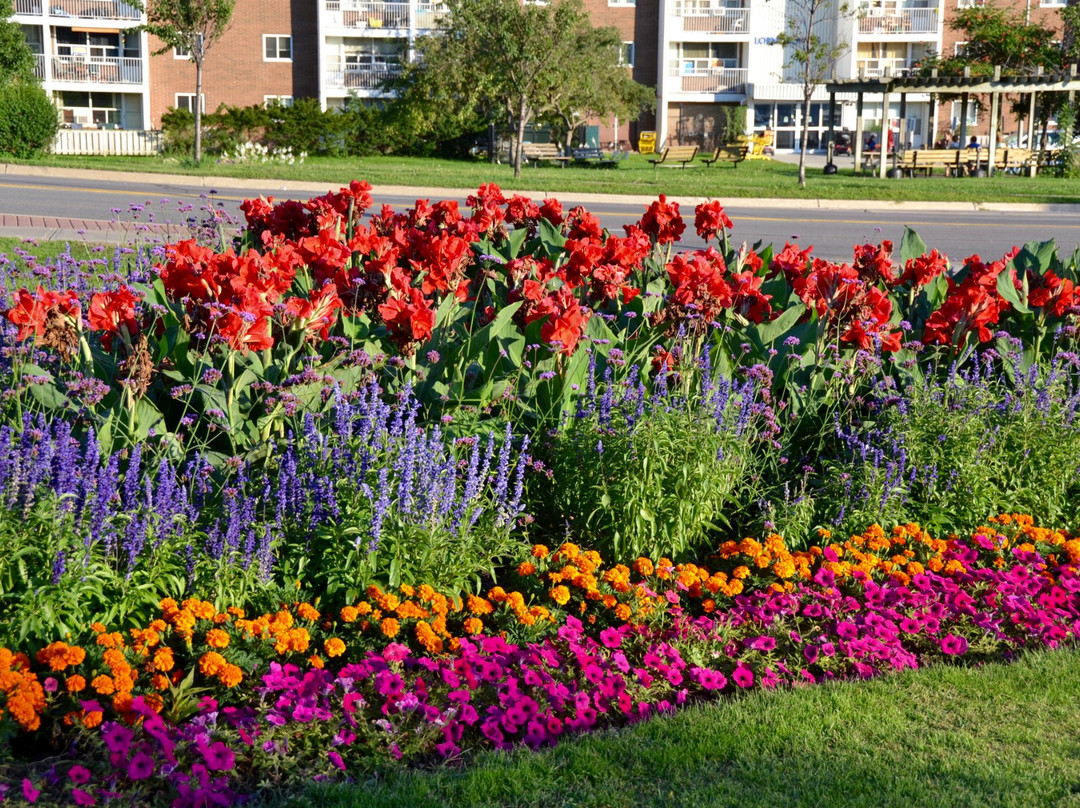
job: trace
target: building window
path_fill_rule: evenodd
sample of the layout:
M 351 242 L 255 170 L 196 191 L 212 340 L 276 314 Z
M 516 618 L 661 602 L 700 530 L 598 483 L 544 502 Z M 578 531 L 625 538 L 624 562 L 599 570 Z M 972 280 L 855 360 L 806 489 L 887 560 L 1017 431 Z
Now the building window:
M 191 51 L 184 46 L 177 46 L 173 48 L 173 58 L 180 60 L 191 60 Z
M 1062 7 L 1066 6 L 1065 0 L 1040 0 L 1040 5 L 1043 7 Z
M 961 126 L 962 101 L 953 101 L 951 105 L 951 121 L 953 129 L 957 129 Z M 973 126 L 977 125 L 978 117 L 978 105 L 970 99 L 967 106 L 967 126 Z
M 285 35 L 264 35 L 263 39 L 264 43 L 264 61 L 292 61 L 291 36 Z
M 264 106 L 268 107 L 276 105 L 291 107 L 293 104 L 293 96 L 289 95 L 264 95 Z
M 636 5 L 636 0 L 608 0 L 608 6 L 623 6 L 632 7 Z
M 184 110 L 193 114 L 195 110 L 194 102 L 195 93 L 179 93 L 175 95 L 175 108 L 178 110 Z M 205 112 L 205 95 L 200 93 L 200 107 L 202 112 Z
M 635 67 L 635 43 L 632 41 L 622 42 L 619 52 L 618 63 L 620 66 Z
M 62 119 L 65 125 L 73 127 L 99 127 L 114 128 L 118 125 L 120 108 L 117 95 L 112 93 L 63 91 L 59 95 L 59 105 Z

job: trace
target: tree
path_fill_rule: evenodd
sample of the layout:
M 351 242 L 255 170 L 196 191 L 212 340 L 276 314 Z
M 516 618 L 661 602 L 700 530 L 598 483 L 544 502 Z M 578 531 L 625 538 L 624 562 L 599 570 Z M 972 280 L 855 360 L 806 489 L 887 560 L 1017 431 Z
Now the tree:
M 809 133 L 811 99 L 815 89 L 827 79 L 836 63 L 849 49 L 848 43 L 832 37 L 827 29 L 843 17 L 851 15 L 847 4 L 838 0 L 788 0 L 786 28 L 776 39 L 786 50 L 785 70 L 794 72 L 802 86 L 803 120 L 799 166 L 799 186 L 806 188 L 805 158 Z
M 550 112 L 558 76 L 579 76 L 595 67 L 598 38 L 588 36 L 592 26 L 580 0 L 556 0 L 549 4 L 524 4 L 517 0 L 448 0 L 449 12 L 439 30 L 416 41 L 416 62 L 405 69 L 400 81 L 395 84 L 405 100 L 421 101 L 427 108 L 415 111 L 416 119 L 462 124 L 482 119 L 485 110 L 500 110 L 514 135 L 512 159 L 515 177 L 520 177 L 524 134 L 528 123 Z M 559 93 L 561 108 L 579 110 L 595 104 L 572 102 L 570 96 Z M 606 43 L 603 49 L 610 61 L 617 57 Z
M 194 158 L 196 163 L 202 161 L 202 97 L 203 69 L 207 53 L 229 27 L 234 9 L 236 0 L 146 0 L 147 23 L 142 27 L 163 42 L 163 47 L 153 53 L 158 56 L 176 48 L 188 52 L 196 70 L 196 88 L 193 113 L 195 121 Z
M 621 63 L 622 37 L 616 28 L 595 28 L 587 24 L 580 27 L 567 44 L 568 52 L 575 56 L 571 59 L 561 59 L 546 75 L 540 99 L 546 110 L 542 117 L 557 123 L 562 131 L 563 146 L 569 150 L 575 130 L 588 120 L 614 117 L 626 120 L 637 118 L 642 111 L 655 106 L 655 90 L 632 80 L 629 68 Z
M 34 81 L 35 57 L 27 42 L 20 25 L 10 20 L 13 13 L 13 0 L 0 0 L 0 86 L 16 80 Z

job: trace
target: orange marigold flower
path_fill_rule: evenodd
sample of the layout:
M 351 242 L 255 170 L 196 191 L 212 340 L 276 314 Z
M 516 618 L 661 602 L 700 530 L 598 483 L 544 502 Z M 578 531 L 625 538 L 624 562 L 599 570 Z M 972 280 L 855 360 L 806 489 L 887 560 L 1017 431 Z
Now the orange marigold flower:
M 153 675 L 150 680 L 151 686 L 156 690 L 163 691 L 169 688 L 169 678 L 159 673 Z
M 361 602 L 357 604 L 356 610 L 359 615 L 367 615 L 371 613 L 372 609 L 370 603 L 366 602 Z
M 300 604 L 297 608 L 297 613 L 300 618 L 312 621 L 317 621 L 321 615 L 311 604 L 305 602 Z
M 208 645 L 213 648 L 222 649 L 227 648 L 230 642 L 230 638 L 227 632 L 221 629 L 212 629 L 206 633 L 205 640 Z
M 617 618 L 623 621 L 628 621 L 630 618 L 632 613 L 630 607 L 626 604 L 620 604 L 615 608 L 615 614 Z
M 466 633 L 470 635 L 474 635 L 480 633 L 483 629 L 483 623 L 480 619 L 473 617 L 464 619 L 463 628 Z
M 750 576 L 750 572 L 749 568 L 743 565 L 738 566 L 732 571 L 731 576 L 736 579 L 742 580 Z
M 103 711 L 93 711 L 88 713 L 84 712 L 82 719 L 83 725 L 88 728 L 94 728 L 100 725 L 103 719 Z
M 168 647 L 161 647 L 156 650 L 150 666 L 156 670 L 162 672 L 171 671 L 175 664 L 175 662 L 172 649 Z
M 566 586 L 560 585 L 553 588 L 549 591 L 549 595 L 555 602 L 561 606 L 566 604 L 570 598 L 570 591 Z
M 653 574 L 654 570 L 654 566 L 651 560 L 645 557 L 639 557 L 634 563 L 634 568 L 641 576 L 649 576 Z
M 99 634 L 107 631 L 107 627 L 99 622 L 93 622 L 90 627 L 92 631 Z
M 580 554 L 580 549 L 575 543 L 567 542 L 561 545 L 556 554 L 564 559 L 569 561 L 574 559 Z
M 313 668 L 320 669 L 324 668 L 324 661 L 318 655 L 314 655 L 308 658 L 308 662 Z
M 532 575 L 536 572 L 536 568 L 533 563 L 526 561 L 519 564 L 517 568 L 517 575 L 524 577 Z
M 232 664 L 227 664 L 219 671 L 218 678 L 222 685 L 228 688 L 233 688 L 240 684 L 243 679 L 243 674 L 239 666 Z
M 207 652 L 199 659 L 198 666 L 201 673 L 206 676 L 215 676 L 228 664 L 224 657 L 220 654 L 216 652 Z
M 343 655 L 346 649 L 345 643 L 341 639 L 335 637 L 324 640 L 324 650 L 328 657 L 337 657 Z
M 86 686 L 86 681 L 84 677 L 80 675 L 71 675 L 65 681 L 65 689 L 67 692 L 76 693 L 83 691 Z
M 354 607 L 350 606 L 346 606 L 341 609 L 339 614 L 342 622 L 347 623 L 351 623 L 356 621 L 359 615 L 358 610 Z
M 494 612 L 494 608 L 491 602 L 482 598 L 470 594 L 466 596 L 466 606 L 469 612 L 475 615 L 480 616 L 490 614 Z M 489 594 L 493 601 L 495 598 L 495 591 L 493 590 Z
M 382 632 L 386 637 L 391 638 L 395 637 L 400 632 L 400 624 L 395 618 L 386 618 L 381 621 L 380 627 Z
M 538 559 L 543 559 L 548 557 L 550 551 L 546 546 L 539 544 L 532 546 L 531 552 L 532 556 Z
M 99 695 L 111 695 L 115 690 L 115 685 L 113 680 L 110 676 L 104 675 L 100 675 L 91 680 L 91 686 Z

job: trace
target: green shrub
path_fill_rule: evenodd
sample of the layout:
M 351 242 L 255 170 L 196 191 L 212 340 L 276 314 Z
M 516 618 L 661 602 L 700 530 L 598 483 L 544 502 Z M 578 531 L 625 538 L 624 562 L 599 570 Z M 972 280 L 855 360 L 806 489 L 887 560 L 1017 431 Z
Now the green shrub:
M 19 158 L 29 158 L 49 148 L 55 138 L 59 125 L 57 110 L 45 91 L 35 83 L 16 81 L 0 87 L 0 153 L 7 153 Z

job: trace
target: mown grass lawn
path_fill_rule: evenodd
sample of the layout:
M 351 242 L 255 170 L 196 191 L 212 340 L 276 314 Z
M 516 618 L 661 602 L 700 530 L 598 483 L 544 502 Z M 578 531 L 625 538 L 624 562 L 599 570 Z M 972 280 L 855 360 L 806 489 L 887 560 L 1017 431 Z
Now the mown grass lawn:
M 614 169 L 545 166 L 524 168 L 521 179 L 514 179 L 510 166 L 475 162 L 406 157 L 310 158 L 300 166 L 218 164 L 209 158 L 199 167 L 177 157 L 84 157 L 46 156 L 33 164 L 55 166 L 256 179 L 274 179 L 342 184 L 352 179 L 363 179 L 375 185 L 476 189 L 481 183 L 496 182 L 505 188 L 529 192 L 634 194 L 679 196 L 932 201 L 1080 203 L 1080 181 L 1047 176 L 1031 177 L 1004 174 L 990 178 L 948 178 L 942 177 L 889 180 L 854 175 L 852 157 L 837 158 L 841 173 L 826 177 L 819 168 L 808 169 L 808 189 L 798 189 L 796 165 L 778 161 L 747 161 L 735 167 L 723 163 L 709 169 L 699 164 L 686 169 L 664 167 L 653 169 L 646 156 L 634 154 Z
M 1012 664 L 991 664 L 980 669 L 941 667 L 863 682 L 838 684 L 781 692 L 758 692 L 741 699 L 691 709 L 628 729 L 598 733 L 539 752 L 487 753 L 466 766 L 424 772 L 406 771 L 354 786 L 318 787 L 282 805 L 317 805 L 328 808 L 455 806 L 591 806 L 609 808 L 736 806 L 862 806 L 908 808 L 915 806 L 1080 806 L 1080 652 L 1070 650 L 1033 653 Z

